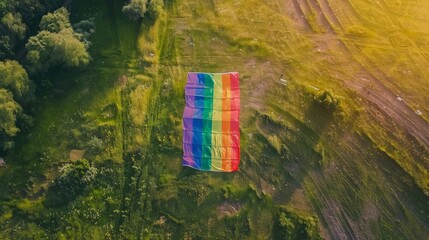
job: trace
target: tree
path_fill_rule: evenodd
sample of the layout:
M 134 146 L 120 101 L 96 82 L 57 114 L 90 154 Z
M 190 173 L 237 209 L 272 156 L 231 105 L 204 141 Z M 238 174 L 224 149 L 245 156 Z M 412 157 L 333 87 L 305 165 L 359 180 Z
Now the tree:
M 122 8 L 122 12 L 127 15 L 130 19 L 135 20 L 136 20 L 143 17 L 147 10 L 147 0 L 131 0 L 129 3 Z
M 9 36 L 16 38 L 20 40 L 24 39 L 27 27 L 22 21 L 22 17 L 20 13 L 10 13 L 10 12 L 6 14 L 1 18 L 1 23 L 4 27 L 4 28 L 8 30 Z
M 14 54 L 14 43 L 9 36 L 0 36 L 0 59 L 3 59 Z
M 26 57 L 29 70 L 33 73 L 43 73 L 52 67 L 58 66 L 69 67 L 78 67 L 83 66 L 89 63 L 90 57 L 86 47 L 90 45 L 81 41 L 81 34 L 76 34 L 70 24 L 68 11 L 64 8 L 61 8 L 56 11 L 43 16 L 40 25 L 40 32 L 35 36 L 30 37 L 26 45 L 28 52 Z
M 286 216 L 287 215 L 283 212 L 281 212 L 278 219 L 279 223 L 280 231 L 280 235 L 282 239 L 292 239 L 295 231 L 295 227 L 292 220 Z
M 44 73 L 50 68 L 55 66 L 74 67 L 78 67 L 83 66 L 89 63 L 90 57 L 85 46 L 74 34 L 72 29 L 68 28 L 60 31 L 59 33 L 54 33 L 47 31 L 41 31 L 35 36 L 31 37 L 26 45 L 28 52 L 26 57 L 28 62 L 30 71 L 35 72 Z
M 14 101 L 12 93 L 8 91 L 5 89 L 0 88 L 0 135 L 5 135 L 11 137 L 16 135 L 16 133 L 20 130 L 16 127 L 16 123 L 17 115 L 21 113 L 22 112 L 22 108 L 21 107 L 18 103 Z
M 46 12 L 50 12 L 64 5 L 65 0 L 39 0 L 40 3 L 44 8 Z M 23 0 L 18 0 L 21 1 Z
M 13 6 L 13 11 L 21 13 L 22 16 L 23 14 L 23 18 L 27 20 L 32 20 L 43 12 L 44 8 L 44 7 L 40 2 L 39 0 L 9 0 L 10 4 L 10 6 Z
M 9 1 L 7 0 L 0 0 L 0 16 L 2 16 L 6 14 L 8 12 L 14 11 L 15 7 L 15 5 Z
M 14 56 L 14 49 L 17 42 L 24 39 L 26 34 L 27 27 L 22 21 L 21 14 L 17 13 L 7 12 L 0 19 L 0 59 L 5 59 L 3 58 Z
M 28 75 L 26 71 L 17 61 L 11 60 L 7 60 L 5 61 L 0 61 L 0 87 L 8 89 L 14 94 L 14 97 L 20 100 L 28 99 L 28 95 L 30 91 L 30 81 Z
M 149 16 L 153 19 L 156 19 L 163 10 L 164 6 L 164 4 L 163 0 L 150 0 L 149 4 L 148 5 L 148 12 Z
M 14 13 L 18 13 L 22 16 L 22 20 L 28 27 L 28 32 L 34 32 L 38 26 L 39 20 L 45 13 L 50 12 L 62 6 L 65 0 L 0 0 L 0 16 L 4 16 L 7 12 Z
M 69 19 L 69 12 L 63 7 L 52 13 L 49 13 L 43 16 L 39 25 L 40 32 L 45 30 L 54 33 L 58 33 L 62 30 L 71 28 L 71 25 Z
M 78 37 L 80 41 L 84 43 L 86 48 L 88 49 L 90 47 L 91 43 L 89 40 L 90 35 L 94 33 L 95 31 L 95 25 L 94 18 L 88 18 L 90 19 L 83 20 L 73 25 L 73 28 L 75 31 L 76 36 Z
M 147 12 L 152 19 L 156 19 L 158 16 L 163 10 L 164 4 L 163 0 L 131 0 L 128 4 L 124 6 L 122 10 L 124 14 L 125 14 L 132 20 L 136 20 L 144 17 Z
M 19 42 L 25 40 L 27 36 L 27 33 L 31 33 L 36 31 L 39 24 L 39 20 L 44 13 L 58 8 L 63 4 L 64 0 L 0 0 L 0 59 L 13 58 L 15 55 L 15 48 Z

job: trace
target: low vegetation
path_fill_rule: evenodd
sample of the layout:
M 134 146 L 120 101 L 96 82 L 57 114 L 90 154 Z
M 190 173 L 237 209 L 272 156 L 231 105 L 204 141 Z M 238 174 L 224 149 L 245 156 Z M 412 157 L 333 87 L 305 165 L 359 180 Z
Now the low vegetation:
M 318 228 L 317 221 L 314 217 L 310 216 L 301 216 L 296 213 L 280 208 L 277 214 L 276 226 L 278 235 L 276 237 L 279 239 L 322 239 Z
M 97 173 L 97 169 L 93 166 L 85 159 L 81 159 L 74 163 L 70 163 L 66 164 L 59 169 L 59 176 L 55 178 L 55 179 L 49 188 L 47 192 L 45 204 L 48 206 L 60 206 L 68 203 L 74 200 L 82 193 L 86 186 L 90 184 L 95 178 Z
M 341 97 L 337 96 L 336 96 L 331 92 L 333 91 L 329 89 L 327 90 L 320 91 L 314 94 L 314 100 L 317 105 L 322 108 L 328 111 L 334 111 L 340 108 L 341 101 Z
M 122 10 L 125 15 L 132 20 L 135 20 L 140 19 L 146 16 L 148 16 L 153 19 L 156 19 L 159 14 L 163 11 L 164 4 L 164 0 L 129 0 L 131 1 L 127 4 L 123 6 Z
M 427 147 L 395 118 L 394 107 L 425 102 L 426 81 L 422 80 L 427 71 L 419 68 L 426 55 L 424 14 L 429 6 L 423 2 L 387 1 L 380 5 L 360 0 L 318 2 L 286 1 L 211 1 L 207 0 L 171 1 L 152 0 L 142 1 L 103 0 L 43 1 L 0 0 L 0 156 L 6 163 L 0 170 L 0 239 L 326 239 L 424 239 L 428 234 Z M 188 71 L 224 72 L 239 71 L 241 87 L 241 169 L 234 173 L 203 172 L 181 166 L 183 95 Z M 383 87 L 397 91 L 393 101 L 403 105 L 389 105 L 380 93 L 389 93 Z M 402 80 L 408 73 L 411 79 L 422 86 L 411 91 Z M 415 32 L 396 31 L 412 23 Z M 382 102 L 386 108 L 378 106 L 374 99 Z M 367 10 L 378 13 L 375 19 Z M 427 109 L 421 104 L 423 117 Z

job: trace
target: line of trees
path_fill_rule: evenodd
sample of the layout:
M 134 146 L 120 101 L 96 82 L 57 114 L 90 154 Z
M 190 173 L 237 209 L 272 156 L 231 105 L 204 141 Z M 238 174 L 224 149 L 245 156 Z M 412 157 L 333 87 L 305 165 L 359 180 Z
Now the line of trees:
M 54 69 L 84 67 L 91 61 L 88 51 L 90 44 L 89 37 L 94 30 L 94 23 L 93 19 L 84 20 L 73 25 L 70 22 L 68 10 L 62 6 L 65 0 L 0 0 L 0 151 L 4 151 L 13 147 L 13 137 L 25 126 L 31 124 L 31 118 L 25 113 L 34 98 L 34 91 L 37 86 L 33 80 L 40 78 L 45 74 Z M 121 9 L 130 19 L 135 20 L 147 17 L 155 20 L 163 10 L 164 6 L 163 0 L 131 0 Z
M 90 43 L 88 39 L 90 35 L 94 30 L 94 24 L 93 19 L 84 20 L 72 26 L 70 22 L 68 10 L 62 6 L 64 0 L 0 0 L 0 151 L 4 151 L 13 147 L 13 139 L 23 126 L 31 124 L 31 118 L 25 114 L 25 110 L 34 98 L 35 83 L 30 79 L 37 79 L 53 69 L 63 68 L 82 67 L 90 63 L 90 56 L 88 50 Z

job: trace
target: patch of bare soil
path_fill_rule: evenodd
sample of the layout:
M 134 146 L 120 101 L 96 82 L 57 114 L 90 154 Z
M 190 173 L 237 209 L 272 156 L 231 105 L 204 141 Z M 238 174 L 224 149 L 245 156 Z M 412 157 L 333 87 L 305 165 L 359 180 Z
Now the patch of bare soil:
M 340 23 L 330 5 L 327 0 L 319 0 L 318 3 L 322 12 L 323 12 L 326 18 L 330 23 L 333 27 L 337 27 L 342 29 L 342 27 Z
M 261 179 L 260 183 L 262 191 L 262 193 L 266 195 L 273 196 L 275 192 L 275 188 L 267 182 L 262 179 Z
M 289 203 L 287 204 L 289 205 L 294 209 L 305 212 L 311 212 L 311 207 L 304 193 L 304 190 L 302 189 L 296 189 L 292 195 Z
M 313 12 L 315 15 L 318 23 L 322 28 L 322 29 L 328 33 L 334 33 L 334 30 L 328 20 L 326 15 L 325 14 L 322 10 L 319 4 L 316 0 L 306 0 L 307 4 L 312 7 Z
M 379 212 L 377 208 L 373 203 L 369 202 L 365 202 L 363 209 L 362 216 L 365 221 L 372 220 L 376 220 L 379 216 Z
M 297 25 L 298 29 L 309 31 L 311 30 L 311 27 L 305 16 L 304 12 L 301 8 L 300 5 L 297 0 L 294 0 L 290 1 L 286 1 L 286 5 L 285 10 L 288 16 L 292 18 Z
M 231 216 L 235 215 L 241 210 L 242 206 L 242 204 L 237 202 L 224 202 L 223 204 L 217 207 L 217 214 L 218 218 L 222 218 L 226 216 Z
M 265 103 L 265 97 L 268 90 L 274 87 L 280 87 L 276 83 L 279 79 L 281 67 L 269 61 L 261 62 L 256 60 L 252 58 L 245 64 L 245 69 L 251 70 L 252 74 L 249 76 L 241 76 L 240 90 L 242 95 L 242 99 L 247 99 L 241 103 L 242 109 L 249 109 L 263 110 Z
M 84 155 L 85 151 L 86 150 L 82 150 L 74 149 L 70 151 L 69 155 L 70 161 L 74 162 L 75 161 L 82 159 Z
M 128 80 L 128 77 L 125 75 L 123 75 L 119 77 L 118 80 L 118 85 L 122 87 L 123 86 L 125 86 Z

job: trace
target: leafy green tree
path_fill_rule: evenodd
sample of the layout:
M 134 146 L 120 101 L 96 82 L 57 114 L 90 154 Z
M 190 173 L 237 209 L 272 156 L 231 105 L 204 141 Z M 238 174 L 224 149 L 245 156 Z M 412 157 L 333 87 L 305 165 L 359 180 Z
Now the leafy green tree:
M 39 25 L 40 32 L 45 30 L 54 33 L 58 33 L 63 30 L 71 28 L 71 26 L 69 18 L 69 12 L 63 7 L 52 13 L 49 13 L 43 16 Z
M 295 227 L 292 220 L 286 216 L 287 215 L 283 212 L 281 212 L 278 219 L 280 228 L 280 237 L 283 239 L 292 239 L 295 231 Z
M 122 10 L 124 14 L 125 14 L 132 20 L 136 20 L 144 17 L 146 13 L 153 19 L 156 19 L 158 16 L 163 10 L 164 4 L 163 0 L 131 0 L 128 4 L 124 6 Z
M 27 27 L 22 21 L 21 13 L 6 12 L 0 19 L 0 59 L 2 59 L 13 56 L 15 47 L 18 41 L 22 40 L 25 38 Z
M 95 31 L 95 25 L 94 18 L 88 18 L 90 19 L 83 20 L 73 25 L 73 30 L 74 28 L 77 37 L 78 37 L 80 41 L 84 43 L 86 48 L 88 49 L 90 47 L 91 43 L 89 40 L 89 38 Z
M 15 98 L 19 100 L 29 99 L 28 98 L 30 91 L 30 81 L 28 75 L 26 71 L 17 61 L 11 60 L 7 60 L 5 61 L 0 61 L 0 87 L 8 89 L 13 93 Z
M 2 16 L 6 14 L 8 12 L 14 11 L 15 7 L 13 3 L 10 2 L 12 1 L 6 0 L 0 0 L 0 16 Z
M 26 39 L 27 33 L 31 33 L 36 31 L 39 23 L 39 20 L 44 13 L 55 9 L 63 4 L 63 0 L 0 0 L 0 59 L 13 58 L 15 55 L 15 47 L 22 41 Z
M 14 43 L 9 36 L 0 36 L 0 59 L 3 59 L 14 54 Z
M 11 137 L 16 135 L 16 133 L 20 130 L 16 127 L 16 123 L 17 115 L 21 113 L 22 112 L 22 108 L 21 107 L 18 103 L 14 101 L 12 93 L 8 91 L 5 89 L 0 88 L 0 135 L 3 135 Z
M 44 73 L 52 67 L 78 67 L 83 66 L 89 63 L 90 57 L 85 44 L 79 38 L 79 34 L 75 33 L 70 24 L 68 11 L 64 8 L 61 8 L 54 12 L 43 16 L 40 25 L 41 31 L 35 36 L 30 37 L 26 45 L 28 52 L 26 58 L 28 63 L 28 67 L 31 73 Z
M 5 14 L 8 12 L 17 13 L 21 14 L 22 18 L 22 20 L 28 27 L 28 32 L 34 32 L 37 28 L 39 21 L 40 18 L 46 10 L 43 5 L 38 1 L 40 0 L 6 0 L 7 4 L 5 5 L 8 5 L 4 8 Z M 0 8 L 1 10 L 1 5 Z
M 0 16 L 4 16 L 7 12 L 14 13 L 18 13 L 22 16 L 22 20 L 28 27 L 28 31 L 32 32 L 36 31 L 39 23 L 39 20 L 45 13 L 53 11 L 60 7 L 64 4 L 64 0 L 0 0 Z
M 129 3 L 122 8 L 123 13 L 127 15 L 130 19 L 135 20 L 136 20 L 143 17 L 147 10 L 147 0 L 131 0 Z
M 151 18 L 156 19 L 163 10 L 164 8 L 164 4 L 163 0 L 150 0 L 149 4 L 148 5 L 148 13 Z
M 65 0 L 38 0 L 43 7 L 45 11 L 46 12 L 50 12 L 64 5 Z M 20 1 L 22 0 L 18 0 Z
M 33 72 L 45 73 L 49 68 L 56 66 L 71 67 L 80 67 L 88 64 L 90 60 L 90 56 L 86 49 L 85 44 L 78 39 L 71 28 L 65 28 L 58 33 L 54 33 L 47 31 L 41 31 L 35 36 L 31 37 L 26 45 L 28 52 L 26 57 L 29 65 L 29 70 Z
M 0 20 L 2 25 L 8 32 L 10 36 L 16 38 L 20 40 L 24 39 L 27 28 L 27 27 L 22 21 L 22 17 L 20 13 L 12 13 L 10 12 L 6 14 Z

